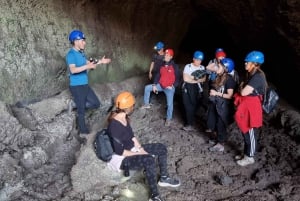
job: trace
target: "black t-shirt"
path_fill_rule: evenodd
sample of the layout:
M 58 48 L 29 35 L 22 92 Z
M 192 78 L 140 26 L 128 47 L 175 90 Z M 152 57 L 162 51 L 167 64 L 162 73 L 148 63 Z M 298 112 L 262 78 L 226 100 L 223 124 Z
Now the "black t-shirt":
M 115 141 L 113 141 L 113 148 L 116 154 L 121 155 L 123 154 L 124 150 L 124 149 L 129 150 L 130 150 L 134 147 L 134 143 L 132 140 L 132 139 L 134 136 L 134 134 L 130 124 L 127 124 L 127 126 L 125 126 L 118 121 L 114 119 L 113 119 L 108 126 L 108 131 L 110 136 L 119 140 L 122 144 L 119 143 Z
M 154 75 L 155 77 L 155 74 L 159 73 L 159 70 L 162 65 L 163 65 L 164 61 L 164 55 L 160 55 L 156 53 L 157 54 L 153 54 L 152 58 L 152 62 L 154 62 L 154 66 L 152 72 Z
M 217 89 L 216 90 L 213 86 L 210 88 L 214 88 L 216 91 L 227 94 L 227 90 L 230 89 L 236 90 L 235 89 L 237 84 L 236 82 L 231 75 L 228 74 L 227 77 L 227 79 L 223 86 L 222 86 Z
M 265 92 L 266 82 L 265 78 L 261 72 L 257 72 L 253 74 L 250 78 L 247 84 L 248 85 L 254 88 L 253 92 L 248 96 L 252 96 L 263 95 Z

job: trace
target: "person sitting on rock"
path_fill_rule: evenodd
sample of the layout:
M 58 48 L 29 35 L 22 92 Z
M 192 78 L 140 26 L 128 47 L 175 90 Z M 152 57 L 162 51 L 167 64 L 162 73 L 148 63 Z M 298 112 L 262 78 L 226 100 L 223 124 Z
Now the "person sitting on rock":
M 133 95 L 129 91 L 124 91 L 117 96 L 115 100 L 115 107 L 116 109 L 112 111 L 108 119 L 108 131 L 109 135 L 115 139 L 118 139 L 119 142 L 113 141 L 112 144 L 115 152 L 118 156 L 122 156 L 122 160 L 120 160 L 119 168 L 127 172 L 130 170 L 139 170 L 144 169 L 146 178 L 150 189 L 151 195 L 150 201 L 162 201 L 157 187 L 157 175 L 156 159 L 158 160 L 158 164 L 160 172 L 160 178 L 158 185 L 164 187 L 176 187 L 180 186 L 180 181 L 169 177 L 167 166 L 167 149 L 164 144 L 158 143 L 141 144 L 138 140 L 134 135 L 130 122 L 129 116 L 133 113 L 135 104 L 135 99 Z M 112 160 L 110 163 L 116 164 Z
M 173 101 L 175 92 L 175 88 L 179 85 L 179 81 L 180 75 L 178 66 L 172 59 L 174 55 L 174 53 L 173 49 L 166 49 L 165 52 L 163 65 L 160 67 L 159 72 L 154 79 L 153 84 L 146 85 L 144 91 L 144 104 L 141 109 L 147 109 L 151 108 L 150 103 L 150 93 L 153 92 L 157 94 L 157 93 L 162 91 L 165 93 L 167 101 L 167 112 L 166 117 L 165 126 L 170 126 L 172 117 L 173 115 Z

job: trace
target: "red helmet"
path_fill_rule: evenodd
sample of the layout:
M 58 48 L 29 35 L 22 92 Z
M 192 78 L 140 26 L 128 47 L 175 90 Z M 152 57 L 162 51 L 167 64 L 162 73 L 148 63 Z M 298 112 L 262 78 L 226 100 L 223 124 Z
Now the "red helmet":
M 222 57 L 226 57 L 226 54 L 222 48 L 218 48 L 216 51 L 215 56 L 217 58 Z
M 174 53 L 173 49 L 166 49 L 165 52 L 165 54 L 168 54 L 170 56 L 174 56 Z

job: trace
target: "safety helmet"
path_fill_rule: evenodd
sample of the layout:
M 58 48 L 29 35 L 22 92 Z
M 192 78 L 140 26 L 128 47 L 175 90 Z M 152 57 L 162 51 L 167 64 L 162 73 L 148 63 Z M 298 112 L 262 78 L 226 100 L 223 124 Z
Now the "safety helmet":
M 231 73 L 234 69 L 235 65 L 232 59 L 228 58 L 225 58 L 221 60 L 221 62 L 225 67 L 226 68 L 228 73 Z
M 133 95 L 131 95 L 133 94 L 127 91 L 124 91 L 122 92 L 116 97 L 115 102 L 115 107 L 120 109 L 124 109 L 132 107 L 135 103 L 135 99 Z
M 203 52 L 199 51 L 195 51 L 193 57 L 194 59 L 198 59 L 202 61 L 204 59 L 204 55 Z
M 166 49 L 165 52 L 165 54 L 169 54 L 167 55 L 172 56 L 174 55 L 174 53 L 173 49 Z
M 75 41 L 76 40 L 85 39 L 84 33 L 79 30 L 73 30 L 69 35 L 69 40 L 71 43 Z
M 226 57 L 226 54 L 222 48 L 218 48 L 217 50 L 216 48 L 215 56 L 216 58 L 221 57 Z
M 164 48 L 164 43 L 162 42 L 157 42 L 155 46 L 154 45 L 154 50 L 158 51 Z
M 246 62 L 250 62 L 262 64 L 264 63 L 264 54 L 262 52 L 258 51 L 253 51 L 249 53 L 248 54 L 245 59 Z

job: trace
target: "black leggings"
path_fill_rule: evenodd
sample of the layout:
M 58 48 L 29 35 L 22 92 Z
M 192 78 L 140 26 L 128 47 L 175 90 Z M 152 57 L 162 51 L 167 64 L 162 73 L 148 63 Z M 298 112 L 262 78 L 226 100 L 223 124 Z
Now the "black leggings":
M 166 146 L 160 143 L 153 143 L 149 144 L 144 144 L 142 145 L 145 151 L 149 153 L 150 154 L 145 155 L 141 155 L 129 156 L 124 158 L 121 165 L 121 169 L 124 169 L 125 163 L 129 170 L 139 170 L 144 169 L 146 178 L 147 179 L 151 194 L 155 196 L 159 194 L 157 186 L 157 180 L 156 175 L 157 171 L 156 166 L 156 157 L 158 160 L 158 164 L 160 171 L 160 176 L 168 176 L 167 165 L 167 150 Z

